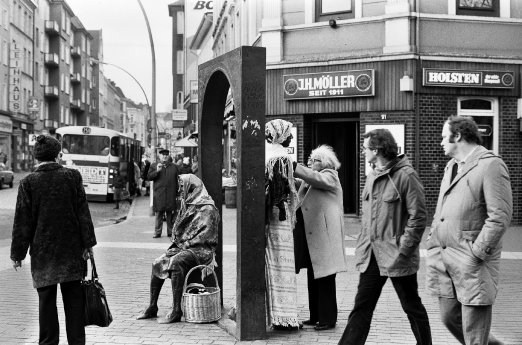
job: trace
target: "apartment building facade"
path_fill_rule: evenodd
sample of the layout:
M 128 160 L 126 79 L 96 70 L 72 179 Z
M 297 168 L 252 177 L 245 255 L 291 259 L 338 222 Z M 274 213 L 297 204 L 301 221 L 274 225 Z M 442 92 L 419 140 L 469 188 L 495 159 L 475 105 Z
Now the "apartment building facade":
M 103 66 L 98 61 L 104 61 L 103 56 L 103 31 L 101 30 L 89 30 L 88 32 L 92 37 L 90 54 L 92 65 L 92 76 L 91 83 L 92 81 L 91 96 L 91 111 L 90 113 L 91 117 L 90 122 L 92 126 L 104 127 L 104 121 L 100 118 L 100 114 L 103 114 L 103 109 L 101 109 L 102 102 L 99 101 L 104 97 L 104 93 L 100 83 L 103 78 Z
M 10 164 L 15 170 L 27 170 L 32 164 L 32 156 L 29 152 L 29 134 L 34 131 L 33 121 L 30 113 L 28 109 L 28 102 L 33 96 L 33 67 L 34 51 L 33 47 L 34 43 L 34 18 L 36 6 L 34 2 L 29 0 L 13 0 L 10 4 L 9 47 L 9 70 L 8 109 L 10 113 L 12 125 L 11 143 Z
M 11 154 L 11 138 L 13 130 L 12 121 L 10 115 L 8 99 L 9 89 L 9 44 L 10 38 L 9 34 L 10 24 L 10 11 L 10 0 L 0 0 L 0 163 L 7 163 Z
M 87 30 L 65 0 L 0 0 L 0 162 L 5 163 L 15 171 L 30 170 L 34 164 L 32 150 L 36 136 L 40 134 L 53 134 L 58 127 L 72 125 L 83 125 L 122 129 L 122 106 L 111 104 L 107 112 L 107 85 L 101 65 L 103 61 L 103 43 L 101 30 Z M 124 98 L 123 91 L 113 83 L 113 95 L 110 103 Z

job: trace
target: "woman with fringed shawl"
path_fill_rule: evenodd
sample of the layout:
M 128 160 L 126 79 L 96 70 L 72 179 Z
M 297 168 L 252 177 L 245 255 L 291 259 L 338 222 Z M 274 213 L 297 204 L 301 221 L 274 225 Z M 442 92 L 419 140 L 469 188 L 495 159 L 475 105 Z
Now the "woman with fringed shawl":
M 179 190 L 178 195 L 181 204 L 173 227 L 172 244 L 164 254 L 153 261 L 150 288 L 150 303 L 148 307 L 137 319 L 145 319 L 157 317 L 158 308 L 157 303 L 164 280 L 170 277 L 172 286 L 173 300 L 173 307 L 165 317 L 157 321 L 161 323 L 168 323 L 179 322 L 182 316 L 181 301 L 185 276 L 191 268 L 202 264 L 215 266 L 214 254 L 218 243 L 218 226 L 220 219 L 219 213 L 201 180 L 193 174 L 181 174 L 178 179 Z
M 295 210 L 297 202 L 297 195 L 293 173 L 293 166 L 291 158 L 286 151 L 292 138 L 291 132 L 292 123 L 279 119 L 267 122 L 265 129 L 265 134 L 267 143 L 265 165 L 265 200 L 266 248 L 265 252 L 266 260 L 267 308 L 269 323 L 275 330 L 297 330 L 299 326 L 297 311 L 297 295 L 294 252 L 293 229 L 295 222 Z

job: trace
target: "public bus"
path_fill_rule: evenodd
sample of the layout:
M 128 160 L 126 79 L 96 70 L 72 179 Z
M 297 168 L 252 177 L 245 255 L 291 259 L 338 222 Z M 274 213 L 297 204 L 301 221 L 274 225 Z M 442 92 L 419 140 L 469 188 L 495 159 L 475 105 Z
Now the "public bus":
M 62 156 L 59 163 L 65 167 L 78 170 L 82 176 L 84 187 L 88 200 L 111 201 L 114 194 L 113 181 L 118 171 L 128 182 L 128 170 L 134 169 L 130 162 L 134 160 L 138 165 L 144 150 L 140 141 L 116 131 L 104 128 L 89 126 L 68 126 L 56 129 L 57 137 L 62 146 Z

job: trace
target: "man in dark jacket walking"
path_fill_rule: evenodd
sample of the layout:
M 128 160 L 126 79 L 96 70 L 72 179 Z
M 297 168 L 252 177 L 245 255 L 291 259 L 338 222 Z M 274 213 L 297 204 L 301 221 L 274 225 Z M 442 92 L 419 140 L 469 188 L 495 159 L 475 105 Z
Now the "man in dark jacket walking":
M 31 270 L 34 286 L 37 290 L 39 298 L 39 319 L 40 327 L 39 344 L 59 344 L 59 324 L 56 304 L 57 284 L 60 284 L 65 312 L 68 344 L 85 344 L 84 313 L 84 294 L 81 283 L 86 271 L 86 261 L 92 253 L 92 248 L 96 243 L 94 229 L 80 173 L 76 170 L 64 168 L 56 162 L 62 146 L 55 138 L 41 135 L 37 138 L 34 149 L 35 158 L 39 163 L 36 167 L 35 171 L 20 181 L 12 235 L 11 258 L 15 269 L 21 266 L 29 248 L 31 259 Z
M 178 187 L 178 168 L 170 159 L 170 154 L 169 150 L 164 149 L 159 151 L 161 158 L 161 162 L 151 165 L 148 175 L 148 180 L 153 181 L 153 210 L 155 213 L 155 232 L 152 238 L 157 238 L 161 237 L 164 217 L 166 218 L 167 228 L 167 235 L 171 238 L 174 219 L 173 219 L 176 208 L 176 199 Z
M 348 323 L 339 344 L 349 345 L 364 344 L 369 333 L 372 316 L 384 285 L 389 276 L 398 295 L 403 309 L 406 313 L 418 345 L 432 345 L 431 332 L 427 313 L 418 294 L 417 272 L 419 268 L 419 244 L 426 225 L 425 197 L 424 189 L 416 172 L 404 155 L 398 156 L 398 147 L 390 131 L 383 129 L 375 129 L 363 135 L 364 141 L 362 149 L 368 163 L 374 167 L 367 177 L 362 196 L 362 230 L 358 238 L 355 255 L 356 269 L 360 272 L 360 279 L 353 309 L 349 316 Z

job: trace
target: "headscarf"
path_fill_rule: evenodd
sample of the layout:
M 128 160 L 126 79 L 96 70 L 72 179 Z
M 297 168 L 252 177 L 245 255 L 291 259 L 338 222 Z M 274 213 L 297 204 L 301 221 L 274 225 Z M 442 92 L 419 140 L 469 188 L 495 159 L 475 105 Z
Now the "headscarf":
M 182 189 L 182 196 L 181 200 L 182 206 L 191 205 L 210 205 L 215 206 L 214 202 L 208 193 L 203 183 L 196 175 L 192 174 L 181 174 L 178 178 L 180 181 L 180 185 Z
M 180 243 L 201 235 L 200 231 L 215 231 L 214 227 L 216 219 L 204 219 L 203 214 L 199 210 L 202 206 L 209 205 L 213 207 L 212 218 L 216 218 L 219 224 L 219 213 L 212 199 L 208 193 L 202 181 L 196 175 L 190 174 L 183 174 L 178 177 L 181 191 L 180 202 L 180 206 L 173 228 L 173 232 L 172 241 L 177 243 L 181 247 L 185 246 Z M 207 222 L 213 226 L 202 226 L 202 224 Z M 210 234 L 211 238 L 215 235 Z
M 266 123 L 265 128 L 265 136 L 268 143 L 275 144 L 281 144 L 291 135 L 291 131 L 293 124 L 287 121 L 280 119 L 275 119 Z

